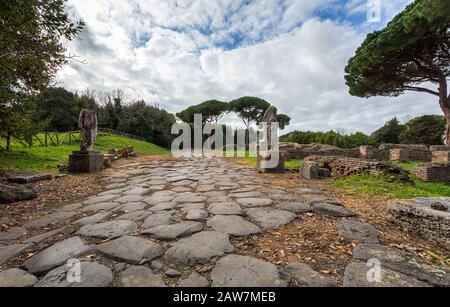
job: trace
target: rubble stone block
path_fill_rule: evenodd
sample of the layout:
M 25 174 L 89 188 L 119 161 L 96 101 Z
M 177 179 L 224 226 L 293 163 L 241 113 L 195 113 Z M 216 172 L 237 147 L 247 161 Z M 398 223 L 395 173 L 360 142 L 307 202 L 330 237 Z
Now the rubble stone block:
M 427 163 L 421 164 L 416 166 L 413 170 L 413 174 L 420 179 L 425 182 L 443 182 L 450 183 L 450 165 L 446 165 L 434 163 Z
M 300 173 L 302 177 L 302 178 L 310 180 L 315 180 L 319 179 L 319 172 L 320 168 L 318 163 L 314 162 L 305 161 L 302 165 L 300 169 Z
M 405 149 L 391 149 L 389 152 L 389 157 L 390 161 L 406 162 L 410 161 L 409 155 L 409 151 Z
M 432 154 L 432 162 L 435 163 L 441 164 L 448 165 L 450 164 L 450 151 L 433 151 Z

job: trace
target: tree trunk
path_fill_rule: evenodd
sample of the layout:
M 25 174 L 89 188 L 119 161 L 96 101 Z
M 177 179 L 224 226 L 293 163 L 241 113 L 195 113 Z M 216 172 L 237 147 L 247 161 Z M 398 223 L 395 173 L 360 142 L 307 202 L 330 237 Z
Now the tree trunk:
M 439 78 L 440 88 L 439 86 L 440 105 L 443 112 L 445 116 L 447 125 L 446 126 L 445 137 L 445 141 L 446 145 L 450 146 L 450 95 L 448 95 L 448 87 L 446 78 L 444 74 L 441 74 Z
M 11 147 L 11 137 L 9 133 L 7 133 L 6 136 L 6 150 L 9 151 L 10 151 Z

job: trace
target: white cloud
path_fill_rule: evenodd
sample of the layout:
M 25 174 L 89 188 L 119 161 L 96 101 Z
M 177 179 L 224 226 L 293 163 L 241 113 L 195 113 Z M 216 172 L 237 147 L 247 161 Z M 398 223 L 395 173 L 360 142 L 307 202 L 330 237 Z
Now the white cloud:
M 368 101 L 349 96 L 344 79 L 344 67 L 364 38 L 367 30 L 364 25 L 358 26 L 344 20 L 334 21 L 315 16 L 318 9 L 328 9 L 336 0 L 258 0 L 252 1 L 222 0 L 176 0 L 120 1 L 102 0 L 98 1 L 70 0 L 71 10 L 87 22 L 87 27 L 80 39 L 69 44 L 69 50 L 87 61 L 86 65 L 73 63 L 64 68 L 59 75 L 65 87 L 72 90 L 122 88 L 130 97 L 158 104 L 172 112 L 177 112 L 190 105 L 209 99 L 219 99 L 227 101 L 245 95 L 254 95 L 267 99 L 293 118 L 290 129 L 303 129 L 322 130 L 343 128 L 347 131 L 361 130 L 370 132 L 394 116 L 402 117 L 431 113 L 440 113 L 437 102 L 431 95 L 409 94 L 396 98 L 373 98 Z M 344 8 L 348 12 L 361 5 L 360 1 L 354 1 Z M 400 8 L 389 4 L 388 14 L 394 15 Z M 226 118 L 237 124 L 236 118 Z M 233 42 L 239 36 L 239 43 Z

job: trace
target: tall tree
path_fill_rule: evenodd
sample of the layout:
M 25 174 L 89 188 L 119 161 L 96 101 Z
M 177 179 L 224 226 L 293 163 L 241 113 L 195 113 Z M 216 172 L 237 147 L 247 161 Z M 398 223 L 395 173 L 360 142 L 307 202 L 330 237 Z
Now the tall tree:
M 400 142 L 406 144 L 415 144 L 438 145 L 443 145 L 443 134 L 444 136 L 446 122 L 444 116 L 430 115 L 425 115 L 427 116 L 418 117 L 411 120 L 405 124 L 407 130 L 403 132 L 400 136 Z
M 259 122 L 262 118 L 265 112 L 270 106 L 268 102 L 263 99 L 255 97 L 241 97 L 241 98 L 234 100 L 230 102 L 230 109 L 236 113 L 238 117 L 242 119 L 247 129 L 249 129 L 252 124 Z
M 223 115 L 229 111 L 229 105 L 228 103 L 216 100 L 208 100 L 198 105 L 192 106 L 181 112 L 176 114 L 177 117 L 183 121 L 190 124 L 194 123 L 194 118 L 195 114 L 202 114 L 203 118 L 203 124 L 210 123 L 217 123 L 223 116 Z
M 68 56 L 64 47 L 64 40 L 69 41 L 75 38 L 85 25 L 80 21 L 72 22 L 64 8 L 67 0 L 17 0 L 15 1 L 0 1 L 0 116 L 2 128 L 7 134 L 14 133 L 14 127 L 18 127 L 13 120 L 24 116 L 31 98 L 54 81 L 54 76 L 58 69 L 68 61 Z
M 390 22 L 385 29 L 370 34 L 356 52 L 355 56 L 351 58 L 346 69 L 346 81 L 352 95 L 367 98 L 373 96 L 397 96 L 407 91 L 413 91 L 427 93 L 439 97 L 439 104 L 447 120 L 446 141 L 450 145 L 450 96 L 448 92 L 447 80 L 450 74 L 450 0 L 416 0 Z M 426 85 L 420 85 L 428 82 L 437 86 L 438 90 L 432 89 Z
M 385 144 L 400 144 L 400 137 L 401 133 L 405 131 L 406 127 L 403 125 L 401 125 L 397 118 L 393 118 L 384 125 L 384 126 L 371 134 L 370 138 L 370 142 L 376 145 Z

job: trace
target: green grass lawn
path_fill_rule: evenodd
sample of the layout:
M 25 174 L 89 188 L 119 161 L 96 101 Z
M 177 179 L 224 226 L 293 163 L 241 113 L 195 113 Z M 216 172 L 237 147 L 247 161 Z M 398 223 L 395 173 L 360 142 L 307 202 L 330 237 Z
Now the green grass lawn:
M 74 151 L 79 150 L 79 142 L 73 142 L 69 145 L 53 146 L 44 147 L 39 144 L 35 144 L 30 148 L 26 148 L 19 144 L 13 143 L 11 152 L 0 151 L 0 170 L 7 171 L 12 171 L 17 170 L 35 172 L 57 172 L 57 165 L 62 164 L 67 164 L 69 155 Z M 135 150 L 138 154 L 167 154 L 171 152 L 167 149 L 163 148 L 150 143 L 107 134 L 100 134 L 97 139 L 95 144 L 94 149 L 105 153 L 111 149 L 116 148 L 120 149 L 128 145 L 134 146 Z
M 410 161 L 405 163 L 403 162 L 392 162 L 392 164 L 398 167 L 406 170 L 411 172 L 415 166 L 420 165 L 418 164 L 426 163 L 423 161 Z
M 403 199 L 409 199 L 419 197 L 450 197 L 450 185 L 443 183 L 427 183 L 417 179 L 414 179 L 414 183 L 407 183 L 399 181 L 392 182 L 388 182 L 384 176 L 375 176 L 366 173 L 349 177 L 347 178 L 337 179 L 330 183 L 331 187 L 335 188 L 348 190 L 357 193 L 373 195 L 383 195 Z
M 247 163 L 248 165 L 256 167 L 257 165 L 257 158 L 255 157 L 250 157 L 250 152 L 248 151 L 235 151 L 235 158 L 239 159 Z M 293 159 L 285 162 L 285 169 L 288 171 L 297 171 L 299 170 L 300 166 L 303 162 L 303 160 Z

